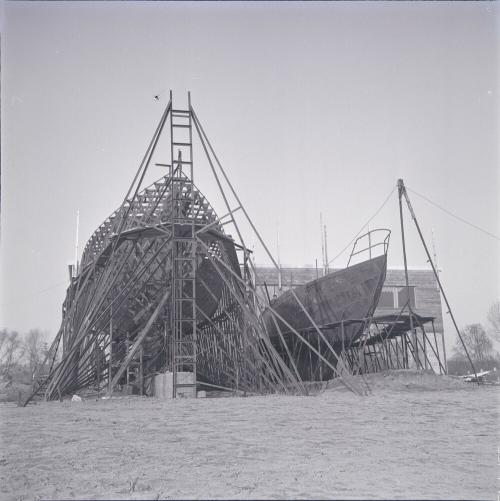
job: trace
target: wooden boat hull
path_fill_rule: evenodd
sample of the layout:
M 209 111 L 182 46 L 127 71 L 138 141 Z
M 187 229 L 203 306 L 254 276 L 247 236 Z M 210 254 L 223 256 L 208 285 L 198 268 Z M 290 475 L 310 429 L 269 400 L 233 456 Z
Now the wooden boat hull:
M 294 292 L 316 325 L 321 328 L 330 343 L 337 346 L 348 345 L 361 335 L 364 326 L 361 320 L 374 313 L 385 278 L 387 262 L 386 255 L 382 255 L 327 275 L 295 288 Z M 317 332 L 301 306 L 297 301 L 291 291 L 287 291 L 278 298 L 270 303 L 270 307 L 294 329 L 300 332 Z M 278 331 L 277 324 L 285 337 L 289 337 L 292 332 L 289 327 L 268 309 L 264 313 L 263 319 L 273 343 L 279 344 L 281 339 Z M 350 320 L 360 320 L 359 322 L 347 322 L 341 327 L 340 322 Z

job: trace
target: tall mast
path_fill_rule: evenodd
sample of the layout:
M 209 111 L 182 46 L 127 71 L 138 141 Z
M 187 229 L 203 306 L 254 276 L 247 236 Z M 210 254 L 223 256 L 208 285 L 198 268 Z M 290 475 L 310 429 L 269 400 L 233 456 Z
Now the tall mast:
M 403 214 L 402 203 L 402 198 L 405 191 L 404 184 L 402 179 L 398 179 L 398 195 L 399 203 L 400 223 L 402 243 L 402 247 L 404 262 L 405 281 L 406 301 L 405 307 L 407 307 L 409 311 L 410 329 L 413 342 L 415 362 L 417 370 L 421 368 L 417 342 L 417 334 L 413 322 L 413 313 L 410 301 L 410 294 L 408 273 L 406 249 Z
M 322 261 L 323 277 L 325 274 L 325 269 L 326 265 L 325 256 L 325 242 L 323 228 L 323 221 L 322 214 L 320 211 L 320 231 L 321 237 L 322 257 Z
M 79 264 L 78 261 L 78 255 L 79 235 L 79 209 L 77 209 L 76 222 L 76 227 L 75 248 L 75 268 L 74 273 L 75 271 L 75 277 L 78 273 Z
M 324 242 L 325 266 L 325 275 L 329 273 L 328 251 L 327 248 L 327 232 L 326 225 L 325 223 L 323 228 L 324 232 Z
M 416 228 L 429 262 L 430 263 L 443 298 L 448 309 L 447 313 L 449 314 L 454 326 L 459 339 L 462 345 L 475 376 L 477 383 L 479 384 L 476 370 L 463 339 L 445 293 L 435 266 L 432 260 L 424 238 L 412 207 L 405 187 L 402 179 L 398 179 L 398 186 L 400 205 L 400 212 L 402 215 L 401 208 L 401 197 L 404 196 L 412 218 L 415 224 Z M 444 332 L 443 334 L 443 341 L 444 339 Z
M 281 292 L 282 288 L 282 275 L 281 271 L 280 250 L 280 246 L 279 231 L 279 227 L 278 225 L 277 236 L 277 254 L 278 274 L 278 288 Z

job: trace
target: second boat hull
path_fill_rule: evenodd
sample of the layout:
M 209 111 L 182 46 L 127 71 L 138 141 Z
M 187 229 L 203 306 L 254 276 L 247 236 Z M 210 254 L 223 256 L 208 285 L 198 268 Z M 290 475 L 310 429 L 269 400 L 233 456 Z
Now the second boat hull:
M 307 315 L 290 290 L 284 293 L 269 305 L 286 323 L 273 316 L 272 311 L 268 309 L 264 314 L 264 320 L 268 332 L 273 342 L 280 339 L 277 325 L 285 337 L 293 332 L 290 327 L 298 331 L 316 331 L 308 316 L 310 316 L 318 327 L 322 329 L 332 345 L 348 345 L 362 334 L 363 326 L 362 320 L 374 313 L 385 278 L 387 261 L 385 255 L 383 255 L 332 273 L 303 285 L 294 288 L 295 294 L 307 312 Z M 341 328 L 337 325 L 344 321 L 360 320 L 357 322 L 348 322 Z

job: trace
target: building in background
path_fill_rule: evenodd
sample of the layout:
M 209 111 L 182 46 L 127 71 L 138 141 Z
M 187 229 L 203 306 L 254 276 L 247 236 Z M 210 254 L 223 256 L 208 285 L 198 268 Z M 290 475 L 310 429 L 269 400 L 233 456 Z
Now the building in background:
M 415 313 L 421 316 L 434 318 L 434 326 L 437 333 L 443 333 L 443 319 L 442 312 L 441 297 L 437 282 L 432 269 L 424 269 L 412 268 L 408 269 L 410 304 Z M 405 286 L 405 274 L 403 268 L 387 268 L 386 277 L 375 315 L 397 314 L 403 306 L 406 297 Z

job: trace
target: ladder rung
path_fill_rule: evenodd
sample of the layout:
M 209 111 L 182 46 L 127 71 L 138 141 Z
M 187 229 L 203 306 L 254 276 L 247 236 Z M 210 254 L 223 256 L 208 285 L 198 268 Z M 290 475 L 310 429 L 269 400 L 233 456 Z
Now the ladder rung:
M 193 143 L 183 142 L 173 142 L 172 145 L 175 146 L 191 146 L 192 144 Z
M 188 110 L 172 109 L 171 112 L 177 114 L 189 115 L 190 113 L 190 111 Z
M 177 222 L 179 223 L 174 223 L 176 227 L 176 230 L 183 229 L 191 229 L 191 223 L 183 223 Z M 194 238 L 193 236 L 185 235 L 179 235 L 178 234 L 174 235 L 175 238 L 184 239 L 188 238 L 186 239 L 194 240 Z
M 172 122 L 172 127 L 186 128 L 190 128 L 192 126 L 185 124 L 173 124 Z
M 182 164 L 191 165 L 192 163 L 191 161 L 175 160 L 173 160 L 173 163 L 176 164 Z M 187 180 L 184 178 L 179 178 L 185 180 Z
M 188 387 L 192 388 L 196 387 L 196 384 L 188 383 L 183 383 L 181 384 L 175 384 L 175 388 L 188 388 Z

